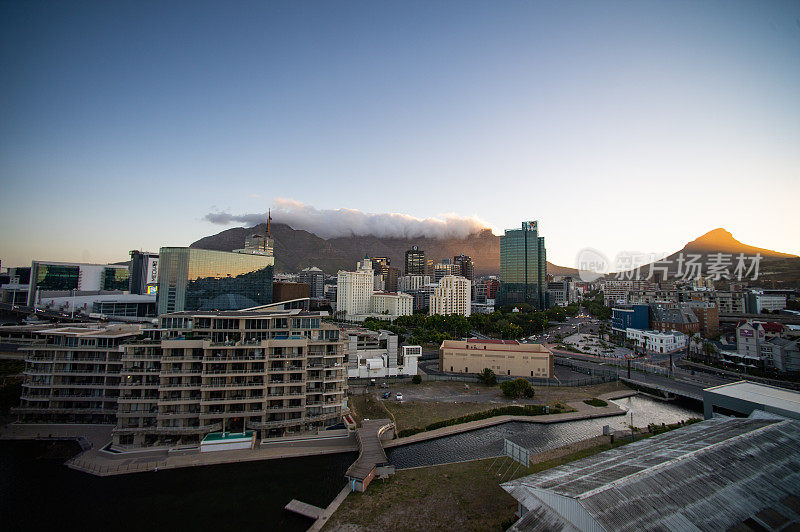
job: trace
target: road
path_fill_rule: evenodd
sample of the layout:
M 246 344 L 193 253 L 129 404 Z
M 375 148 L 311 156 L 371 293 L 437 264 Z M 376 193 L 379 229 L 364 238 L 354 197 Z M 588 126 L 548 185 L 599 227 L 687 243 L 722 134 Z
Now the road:
M 674 368 L 672 377 L 644 373 L 631 370 L 631 379 L 646 385 L 669 389 L 695 397 L 702 397 L 702 390 L 709 387 L 716 386 L 740 380 L 735 378 L 729 378 L 697 372 L 693 376 L 690 371 L 679 368 Z M 627 378 L 627 367 L 620 367 L 603 364 L 602 359 L 572 353 L 554 349 L 554 355 L 563 360 L 568 360 L 573 364 L 588 369 L 599 369 L 616 373 L 621 378 Z

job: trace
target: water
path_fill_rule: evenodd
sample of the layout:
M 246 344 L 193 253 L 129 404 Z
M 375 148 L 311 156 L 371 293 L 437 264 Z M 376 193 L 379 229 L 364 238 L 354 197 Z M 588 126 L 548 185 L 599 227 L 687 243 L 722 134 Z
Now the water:
M 98 477 L 69 469 L 62 463 L 80 450 L 73 442 L 0 441 L 0 522 L 3 530 L 31 529 L 46 526 L 91 529 L 229 529 L 236 526 L 276 530 L 307 530 L 310 520 L 284 510 L 284 506 L 293 498 L 321 507 L 327 506 L 345 485 L 344 473 L 357 456 L 353 453 L 187 468 L 109 477 Z M 536 452 L 543 451 L 600 435 L 604 424 L 623 429 L 629 421 L 629 415 L 546 425 L 522 423 L 510 423 L 387 450 L 389 460 L 399 468 L 430 465 L 496 456 L 502 452 L 502 440 L 508 438 Z M 662 403 L 639 395 L 615 402 L 634 411 L 634 423 L 638 426 L 654 423 L 671 423 L 700 415 L 697 411 L 671 403 Z
M 630 422 L 630 415 L 552 424 L 536 424 L 520 422 L 513 422 L 432 440 L 412 444 L 387 450 L 388 460 L 400 469 L 493 457 L 502 454 L 503 440 L 507 438 L 536 453 L 552 449 L 601 435 L 603 426 L 608 425 L 616 429 L 625 429 Z M 695 417 L 703 417 L 698 411 L 677 404 L 657 401 L 644 396 L 633 396 L 613 402 L 628 410 L 632 410 L 634 425 L 642 427 L 650 423 L 669 424 Z
M 219 529 L 224 531 L 239 525 L 248 529 L 306 530 L 313 521 L 282 509 L 293 498 L 322 507 L 327 506 L 345 485 L 344 473 L 357 456 L 353 453 L 187 468 L 109 477 L 98 477 L 69 469 L 62 463 L 79 450 L 77 444 L 69 442 L 0 441 L 0 522 L 4 531 L 52 526 L 57 528 L 162 530 Z

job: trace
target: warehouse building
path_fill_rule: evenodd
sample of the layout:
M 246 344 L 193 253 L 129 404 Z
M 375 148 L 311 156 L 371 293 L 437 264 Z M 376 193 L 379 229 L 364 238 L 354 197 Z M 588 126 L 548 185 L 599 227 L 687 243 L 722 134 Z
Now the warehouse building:
M 469 340 L 445 340 L 440 347 L 440 371 L 470 373 L 480 373 L 487 368 L 493 370 L 497 375 L 504 376 L 547 378 L 553 377 L 553 356 L 551 351 L 541 344 L 523 344 L 513 340 L 467 339 Z
M 708 530 L 797 530 L 800 514 L 800 422 L 757 411 L 750 419 L 717 417 L 500 485 L 517 500 L 519 520 L 508 530 L 514 531 L 555 530 L 559 531 Z

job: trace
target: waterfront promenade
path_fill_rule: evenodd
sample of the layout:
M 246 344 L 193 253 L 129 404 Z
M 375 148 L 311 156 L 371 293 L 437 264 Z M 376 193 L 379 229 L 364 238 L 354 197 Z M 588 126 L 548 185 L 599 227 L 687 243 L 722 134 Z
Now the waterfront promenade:
M 506 415 L 493 417 L 422 432 L 409 436 L 388 441 L 384 443 L 384 448 L 391 448 L 427 440 L 443 437 L 511 422 L 517 422 L 547 424 L 624 415 L 626 411 L 613 403 L 603 407 L 594 407 L 586 404 L 582 401 L 573 401 L 566 404 L 575 412 L 535 416 L 524 416 Z M 639 393 L 633 390 L 623 390 L 599 395 L 598 398 L 607 401 L 633 396 Z
M 36 425 L 8 424 L 0 433 L 0 439 L 47 439 L 84 438 L 92 443 L 92 447 L 67 462 L 68 467 L 100 476 L 105 476 L 197 466 L 309 456 L 358 451 L 359 447 L 354 434 L 339 438 L 314 438 L 302 441 L 262 443 L 253 449 L 201 453 L 196 448 L 184 450 L 148 449 L 133 452 L 115 453 L 102 450 L 111 440 L 112 425 Z M 514 421 L 530 423 L 555 423 L 623 415 L 626 411 L 613 404 L 603 407 L 592 407 L 580 401 L 566 403 L 575 412 L 536 416 L 500 416 L 441 428 L 383 442 L 385 449 L 470 431 Z M 622 390 L 601 395 L 597 398 L 605 400 L 627 397 L 638 393 L 630 390 Z

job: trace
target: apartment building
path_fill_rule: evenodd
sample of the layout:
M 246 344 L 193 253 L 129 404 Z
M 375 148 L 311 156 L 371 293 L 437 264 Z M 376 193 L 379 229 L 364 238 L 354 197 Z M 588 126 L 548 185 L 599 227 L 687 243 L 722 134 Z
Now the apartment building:
M 90 328 L 71 326 L 40 330 L 33 333 L 34 339 L 28 346 L 22 348 L 25 353 L 25 368 L 19 407 L 12 410 L 22 423 L 55 423 L 112 424 L 116 422 L 117 400 L 120 384 L 120 371 L 122 366 L 123 344 L 139 336 L 140 327 L 131 325 L 114 325 L 104 327 Z
M 429 315 L 439 314 L 441 315 L 456 314 L 460 314 L 466 316 L 470 316 L 471 312 L 471 282 L 467 279 L 460 276 L 449 275 L 442 278 L 430 298 L 430 302 Z
M 366 256 L 363 261 L 359 262 L 356 271 L 339 271 L 337 283 L 337 312 L 345 312 L 345 319 L 353 319 L 353 316 L 370 314 L 370 299 L 374 289 L 374 272 L 370 258 Z
M 123 355 L 117 427 L 114 431 L 114 444 L 121 446 L 171 446 L 198 443 L 209 432 L 254 430 L 263 439 L 312 433 L 339 422 L 346 404 L 346 341 L 340 338 L 338 327 L 321 322 L 322 313 L 293 310 L 284 311 L 227 311 L 174 313 L 161 316 L 158 329 L 145 332 L 140 340 L 127 344 Z

